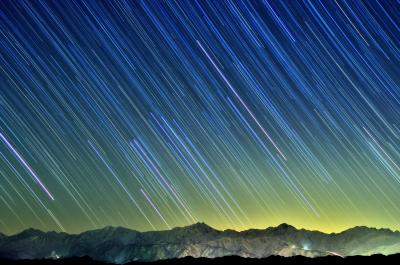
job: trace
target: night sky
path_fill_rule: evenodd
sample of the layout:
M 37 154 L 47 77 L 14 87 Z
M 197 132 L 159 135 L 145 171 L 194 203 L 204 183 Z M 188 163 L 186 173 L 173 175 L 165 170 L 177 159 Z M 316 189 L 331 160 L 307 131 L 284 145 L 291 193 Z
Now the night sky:
M 314 0 L 306 1 L 254 0 L 177 1 L 146 0 L 84 1 L 0 0 L 0 232 L 13 234 L 29 227 L 74 233 L 106 226 L 122 226 L 142 231 L 167 229 L 201 221 L 218 229 L 236 229 L 263 228 L 286 222 L 299 228 L 316 229 L 327 232 L 338 231 L 357 225 L 400 229 L 400 2 L 395 0 L 370 1 Z

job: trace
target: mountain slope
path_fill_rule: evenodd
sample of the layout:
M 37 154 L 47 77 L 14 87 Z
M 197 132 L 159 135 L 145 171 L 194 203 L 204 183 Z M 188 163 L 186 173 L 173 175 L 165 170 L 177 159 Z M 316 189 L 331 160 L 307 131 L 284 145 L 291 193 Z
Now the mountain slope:
M 241 232 L 231 230 L 219 231 L 212 228 L 203 223 L 199 223 L 185 227 L 180 227 L 164 231 L 140 232 L 124 228 L 106 227 L 102 229 L 89 231 L 76 235 L 70 235 L 65 233 L 45 232 L 33 229 L 29 229 L 15 235 L 0 237 L 0 257 L 14 259 L 29 259 L 89 256 L 96 260 L 117 263 L 124 263 L 137 260 L 148 261 L 177 258 L 189 256 L 210 258 L 234 255 L 245 257 L 260 258 L 267 257 L 272 255 L 289 256 L 301 255 L 311 257 L 331 255 L 349 256 L 350 255 L 392 254 L 400 252 L 400 232 L 396 232 L 386 229 L 378 229 L 363 227 L 356 227 L 339 233 L 327 234 L 317 231 L 299 230 L 290 225 L 284 224 L 262 230 L 253 229 Z

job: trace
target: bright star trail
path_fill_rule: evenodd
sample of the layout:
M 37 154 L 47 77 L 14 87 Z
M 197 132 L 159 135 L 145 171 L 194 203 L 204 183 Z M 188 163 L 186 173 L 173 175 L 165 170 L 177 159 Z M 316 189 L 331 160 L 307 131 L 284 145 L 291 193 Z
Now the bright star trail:
M 339 231 L 357 225 L 400 229 L 400 1 L 377 1 L 312 0 L 296 1 L 259 0 L 249 1 L 230 0 L 218 1 L 125 1 L 45 1 L 1 0 L 0 5 L 0 232 L 11 234 L 30 227 L 75 233 L 110 225 L 142 230 L 161 230 L 202 221 L 218 229 L 234 229 L 263 228 L 285 222 L 300 228 Z

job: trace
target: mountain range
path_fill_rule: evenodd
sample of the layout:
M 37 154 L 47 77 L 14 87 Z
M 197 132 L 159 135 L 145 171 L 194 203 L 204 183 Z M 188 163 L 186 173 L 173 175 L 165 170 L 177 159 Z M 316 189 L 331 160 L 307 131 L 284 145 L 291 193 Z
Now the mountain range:
M 329 234 L 301 229 L 285 224 L 264 229 L 252 229 L 240 232 L 232 230 L 219 231 L 203 223 L 197 223 L 189 226 L 170 229 L 172 230 L 141 232 L 120 227 L 107 227 L 78 234 L 69 234 L 60 232 L 45 232 L 34 229 L 27 229 L 20 233 L 9 236 L 0 234 L 0 258 L 13 259 L 41 259 L 46 258 L 53 259 L 88 256 L 99 261 L 115 263 L 126 263 L 132 261 L 154 261 L 164 259 L 182 258 L 187 256 L 212 258 L 236 255 L 235 256 L 255 258 L 263 258 L 275 255 L 287 257 L 300 255 L 308 257 L 365 255 L 382 254 L 386 255 L 400 253 L 400 232 L 387 229 L 380 229 L 364 227 L 355 227 L 342 232 Z

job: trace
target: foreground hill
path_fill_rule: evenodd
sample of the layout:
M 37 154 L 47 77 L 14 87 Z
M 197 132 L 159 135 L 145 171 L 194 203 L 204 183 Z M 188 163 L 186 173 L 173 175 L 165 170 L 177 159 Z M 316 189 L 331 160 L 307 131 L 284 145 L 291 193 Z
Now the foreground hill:
M 230 256 L 211 259 L 209 258 L 198 258 L 188 257 L 177 259 L 162 260 L 151 262 L 143 262 L 135 261 L 126 264 L 129 265 L 214 265 L 237 264 L 249 265 L 268 264 L 276 264 L 295 265 L 304 264 L 308 265 L 321 264 L 400 264 L 400 254 L 387 256 L 382 255 L 362 256 L 351 256 L 343 258 L 336 256 L 330 256 L 311 258 L 300 256 L 287 257 L 277 256 L 272 256 L 262 259 L 246 258 L 235 256 Z M 113 265 L 111 264 L 93 260 L 89 257 L 85 256 L 86 257 L 74 258 L 69 258 L 54 260 L 49 259 L 43 260 L 0 260 L 1 264 L 6 265 L 108 265 Z
M 290 225 L 284 224 L 262 230 L 253 229 L 241 232 L 231 230 L 219 231 L 212 228 L 203 223 L 198 223 L 190 226 L 175 228 L 171 230 L 163 231 L 140 232 L 123 228 L 106 227 L 102 229 L 85 232 L 77 235 L 70 235 L 65 233 L 43 232 L 39 230 L 29 229 L 15 235 L 0 237 L 0 257 L 10 259 L 56 259 L 70 257 L 80 257 L 87 256 L 98 261 L 114 263 L 125 263 L 133 261 L 154 261 L 164 259 L 182 258 L 187 256 L 213 258 L 218 257 L 235 256 L 255 258 L 263 258 L 275 255 L 287 257 L 294 256 L 316 257 L 331 256 L 346 256 L 400 253 L 400 232 L 396 232 L 386 229 L 378 229 L 363 227 L 356 227 L 339 233 L 327 234 L 317 231 L 299 230 Z

